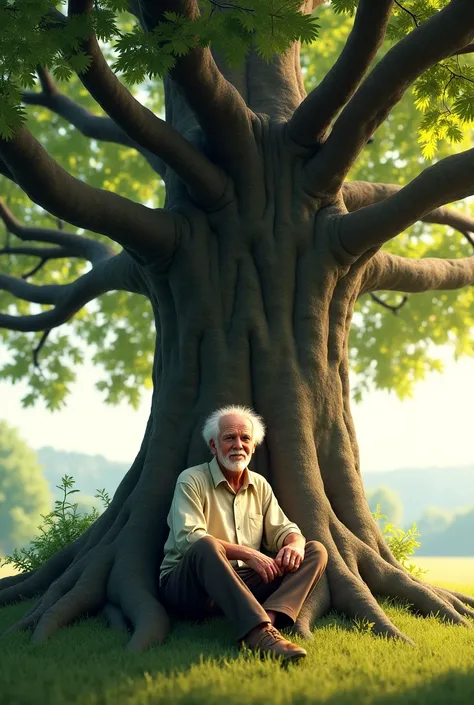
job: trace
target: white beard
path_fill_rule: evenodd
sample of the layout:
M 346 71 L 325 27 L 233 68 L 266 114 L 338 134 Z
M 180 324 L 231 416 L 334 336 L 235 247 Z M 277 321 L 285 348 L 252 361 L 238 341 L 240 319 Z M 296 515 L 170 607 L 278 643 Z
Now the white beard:
M 219 462 L 223 467 L 232 472 L 242 472 L 247 466 L 250 459 L 243 450 L 241 454 L 245 457 L 234 458 L 230 457 L 232 454 L 231 452 L 228 456 L 224 456 L 221 452 L 219 447 L 217 445 L 216 452 L 217 458 Z

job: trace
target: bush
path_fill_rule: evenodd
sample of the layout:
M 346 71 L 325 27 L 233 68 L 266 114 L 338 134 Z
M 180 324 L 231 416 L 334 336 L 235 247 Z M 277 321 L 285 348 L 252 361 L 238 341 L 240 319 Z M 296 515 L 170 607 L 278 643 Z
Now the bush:
M 75 482 L 72 476 L 64 475 L 58 488 L 62 493 L 62 499 L 55 501 L 53 510 L 49 513 L 42 516 L 43 522 L 38 528 L 39 534 L 30 544 L 27 548 L 16 549 L 4 559 L 2 565 L 11 564 L 17 570 L 22 572 L 34 570 L 40 566 L 53 555 L 61 549 L 76 540 L 100 515 L 99 509 L 93 507 L 91 511 L 81 513 L 78 509 L 78 503 L 71 501 L 70 496 L 80 491 L 74 488 Z M 105 509 L 110 503 L 110 498 L 107 492 L 103 489 L 97 491 L 95 497 L 100 500 Z
M 393 555 L 401 564 L 405 569 L 415 577 L 419 577 L 426 573 L 427 571 L 408 561 L 409 557 L 415 554 L 416 549 L 420 547 L 420 542 L 416 540 L 420 535 L 415 521 L 409 530 L 404 530 L 400 528 L 396 528 L 392 523 L 386 523 L 382 528 L 382 532 Z M 388 519 L 385 515 L 381 514 L 381 509 L 378 503 L 372 515 L 377 522 Z

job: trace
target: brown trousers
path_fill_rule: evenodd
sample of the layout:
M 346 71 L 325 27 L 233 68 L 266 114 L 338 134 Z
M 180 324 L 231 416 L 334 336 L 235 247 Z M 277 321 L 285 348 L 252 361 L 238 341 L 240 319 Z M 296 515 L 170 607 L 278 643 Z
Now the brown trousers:
M 327 562 L 327 551 L 321 543 L 314 541 L 306 542 L 305 557 L 297 571 L 275 579 L 266 585 L 257 572 L 249 568 L 233 568 L 226 556 L 225 548 L 212 536 L 205 536 L 192 545 L 178 564 L 162 581 L 160 592 L 164 603 L 171 612 L 182 618 L 199 619 L 222 613 L 232 622 L 239 640 L 260 623 L 269 621 L 266 609 L 277 613 L 276 626 L 280 628 L 294 624 L 304 602 L 324 573 Z

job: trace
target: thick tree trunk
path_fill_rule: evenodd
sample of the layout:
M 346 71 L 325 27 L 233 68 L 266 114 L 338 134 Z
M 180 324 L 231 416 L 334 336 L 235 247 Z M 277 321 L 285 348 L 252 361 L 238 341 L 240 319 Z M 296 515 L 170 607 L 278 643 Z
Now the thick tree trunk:
M 424 584 L 408 575 L 391 555 L 367 505 L 360 475 L 358 448 L 350 410 L 348 339 L 354 304 L 361 289 L 365 268 L 374 251 L 353 259 L 337 250 L 334 226 L 343 210 L 342 197 L 313 198 L 301 187 L 307 150 L 290 141 L 285 122 L 303 96 L 297 46 L 270 66 L 251 55 L 244 69 L 227 75 L 253 110 L 252 139 L 246 170 L 225 191 L 217 209 L 206 211 L 193 204 L 181 180 L 167 170 L 167 207 L 183 214 L 186 224 L 171 262 L 149 261 L 140 266 L 155 313 L 159 333 L 154 370 L 154 393 L 149 422 L 140 452 L 103 516 L 79 539 L 33 573 L 0 581 L 0 604 L 43 594 L 30 612 L 16 627 L 36 627 L 34 638 L 40 641 L 81 614 L 102 610 L 113 626 L 134 627 L 130 648 L 139 649 L 166 638 L 169 620 L 159 602 L 158 572 L 167 533 L 166 518 L 177 476 L 185 468 L 203 461 L 209 454 L 200 436 L 203 419 L 224 403 L 251 405 L 264 417 L 268 430 L 264 446 L 257 451 L 253 467 L 269 479 L 287 515 L 299 524 L 307 538 L 320 540 L 330 553 L 327 574 L 301 613 L 296 629 L 307 636 L 313 620 L 331 608 L 374 622 L 374 632 L 403 637 L 376 602 L 375 595 L 402 598 L 424 614 L 434 612 L 454 621 L 467 623 L 463 615 L 474 614 L 459 598 L 474 607 L 474 600 Z M 194 143 L 208 150 L 197 121 L 175 82 L 166 80 L 167 119 Z

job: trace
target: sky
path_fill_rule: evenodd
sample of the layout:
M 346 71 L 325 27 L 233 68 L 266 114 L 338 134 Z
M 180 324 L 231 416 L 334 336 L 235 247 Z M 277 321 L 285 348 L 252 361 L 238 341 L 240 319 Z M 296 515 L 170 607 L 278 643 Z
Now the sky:
M 446 354 L 444 374 L 433 373 L 415 387 L 414 398 L 401 402 L 393 393 L 375 392 L 368 394 L 363 402 L 353 405 L 353 414 L 359 440 L 363 472 L 384 471 L 401 468 L 430 467 L 445 467 L 474 464 L 473 420 L 474 382 L 474 357 L 452 362 Z M 33 409 L 22 409 L 20 400 L 25 392 L 25 385 L 0 383 L 0 416 L 17 428 L 25 441 L 35 449 L 48 445 L 58 449 L 102 455 L 111 460 L 132 461 L 139 448 L 146 424 L 150 405 L 150 394 L 144 394 L 140 408 L 136 412 L 125 403 L 113 408 L 104 404 L 101 394 L 94 389 L 95 372 L 92 367 L 84 366 L 78 373 L 78 379 L 69 398 L 65 409 L 51 414 L 40 403 Z

